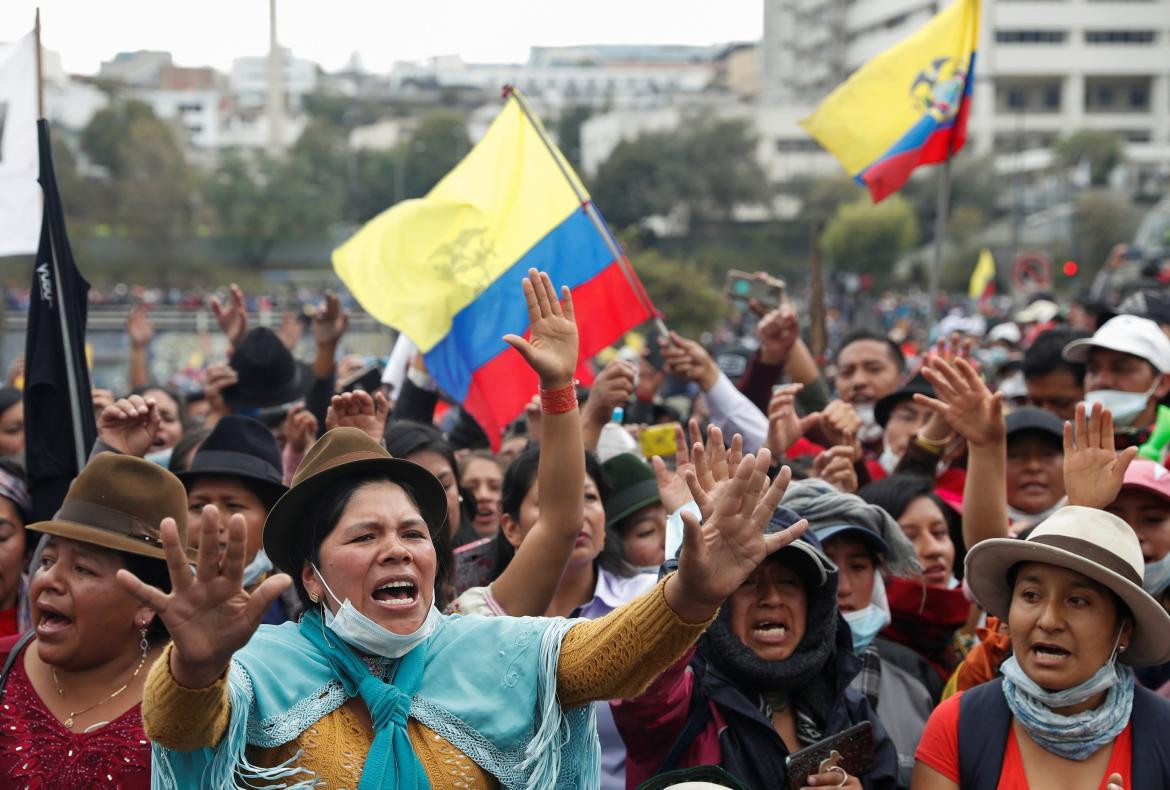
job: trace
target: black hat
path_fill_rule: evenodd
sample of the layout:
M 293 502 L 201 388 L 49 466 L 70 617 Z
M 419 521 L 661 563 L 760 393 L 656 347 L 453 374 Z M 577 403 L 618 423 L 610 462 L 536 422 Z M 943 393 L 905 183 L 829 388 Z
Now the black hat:
M 259 421 L 248 417 L 230 415 L 220 419 L 194 456 L 190 468 L 177 474 L 188 491 L 198 478 L 209 476 L 241 477 L 259 491 L 266 507 L 271 507 L 274 502 L 288 490 L 283 481 L 281 452 L 270 430 Z
M 1063 443 L 1063 421 L 1053 413 L 1046 410 L 1031 406 L 1024 406 L 1009 413 L 1006 418 L 1006 433 L 1009 438 L 1014 434 L 1025 431 L 1036 431 L 1055 438 L 1058 443 Z
M 602 464 L 605 474 L 611 485 L 610 492 L 604 503 L 606 514 L 606 528 L 612 527 L 631 514 L 647 506 L 661 502 L 655 474 L 651 466 L 639 457 L 631 453 L 619 453 Z
M 874 408 L 874 416 L 877 423 L 884 429 L 893 410 L 900 403 L 907 400 L 912 400 L 914 394 L 922 394 L 932 398 L 936 395 L 932 386 L 920 372 L 913 377 L 900 389 L 878 400 Z
M 232 406 L 264 407 L 276 406 L 292 402 L 304 396 L 312 385 L 314 377 L 310 367 L 297 361 L 274 332 L 266 327 L 258 327 L 246 332 L 235 348 L 229 363 L 238 375 L 238 383 L 224 390 L 223 397 Z

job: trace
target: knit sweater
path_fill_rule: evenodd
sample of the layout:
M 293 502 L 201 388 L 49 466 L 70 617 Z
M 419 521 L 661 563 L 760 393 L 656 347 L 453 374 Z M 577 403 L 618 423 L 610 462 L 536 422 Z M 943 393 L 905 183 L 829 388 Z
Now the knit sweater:
M 652 590 L 606 616 L 574 625 L 565 636 L 557 669 L 557 691 L 562 707 L 568 709 L 596 701 L 637 696 L 652 680 L 673 663 L 693 644 L 710 622 L 694 625 L 682 622 L 666 604 L 663 580 Z M 145 685 L 141 716 L 149 739 L 172 750 L 185 751 L 214 747 L 223 737 L 229 720 L 230 706 L 225 675 L 206 689 L 191 689 L 178 685 L 170 671 L 170 645 L 151 669 Z M 374 735 L 360 700 L 354 699 L 319 720 L 293 740 L 273 749 L 248 748 L 248 760 L 257 765 L 274 766 L 302 752 L 296 764 L 312 772 L 325 788 L 356 788 Z M 499 782 L 448 742 L 415 719 L 408 720 L 409 739 L 434 790 L 450 788 L 497 788 Z

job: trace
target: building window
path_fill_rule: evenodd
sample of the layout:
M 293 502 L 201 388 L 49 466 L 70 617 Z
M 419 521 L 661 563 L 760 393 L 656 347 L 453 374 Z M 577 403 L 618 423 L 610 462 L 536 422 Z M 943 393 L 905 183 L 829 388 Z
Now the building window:
M 1143 86 L 1136 86 L 1130 89 L 1130 106 L 1136 109 L 1144 109 L 1148 108 L 1149 101 L 1148 90 Z
M 996 43 L 1007 44 L 1058 44 L 1064 42 L 1067 35 L 1066 31 L 1054 30 L 1000 30 L 996 32 Z
M 1142 30 L 1138 31 L 1128 30 L 1093 30 L 1085 32 L 1085 40 L 1087 44 L 1126 45 L 1143 45 L 1154 44 L 1156 37 L 1156 32 L 1152 30 Z
M 1025 109 L 1027 102 L 1025 93 L 1022 89 L 1013 88 L 1008 90 L 1007 95 L 1007 103 L 1009 108 L 1014 110 Z
M 1059 111 L 1061 104 L 1061 90 L 1059 86 L 1054 86 L 1046 89 L 1044 93 L 1044 103 L 1046 108 L 1053 111 Z

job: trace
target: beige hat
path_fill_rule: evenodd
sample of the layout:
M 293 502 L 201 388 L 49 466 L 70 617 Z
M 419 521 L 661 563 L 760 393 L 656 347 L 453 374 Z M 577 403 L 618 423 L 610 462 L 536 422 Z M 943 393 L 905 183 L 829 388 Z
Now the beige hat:
M 1065 506 L 1034 528 L 1027 540 L 991 539 L 980 542 L 967 552 L 965 579 L 978 602 L 992 615 L 1007 620 L 1013 592 L 1009 584 L 1009 570 L 1021 562 L 1045 563 L 1075 571 L 1107 587 L 1127 605 L 1135 619 L 1132 639 L 1120 660 L 1135 666 L 1155 665 L 1170 661 L 1170 614 L 1142 588 L 1144 559 L 1136 534 L 1124 520 L 1101 510 L 1077 506 Z

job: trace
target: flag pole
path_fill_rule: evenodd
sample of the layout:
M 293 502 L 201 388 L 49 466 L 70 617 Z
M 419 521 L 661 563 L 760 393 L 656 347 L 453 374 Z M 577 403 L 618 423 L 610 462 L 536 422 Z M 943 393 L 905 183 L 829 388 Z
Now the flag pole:
M 938 187 L 935 226 L 935 242 L 933 256 L 929 273 L 929 299 L 927 317 L 927 333 L 934 327 L 937 317 L 937 302 L 942 255 L 945 238 L 951 177 L 951 154 L 948 146 L 948 155 L 944 161 Z
M 552 142 L 520 91 L 511 85 L 506 85 L 503 90 L 504 99 L 513 98 L 534 129 L 575 194 L 583 209 L 594 225 L 623 274 L 645 310 L 653 316 L 658 330 L 664 338 L 669 336 L 669 331 L 660 313 L 653 308 L 641 285 L 633 274 L 628 261 L 606 223 L 597 210 L 591 199 L 583 192 L 566 167 Z
M 42 59 L 40 11 L 38 6 L 35 11 L 34 32 L 36 51 L 36 69 L 37 91 L 37 118 L 44 118 L 43 64 Z

